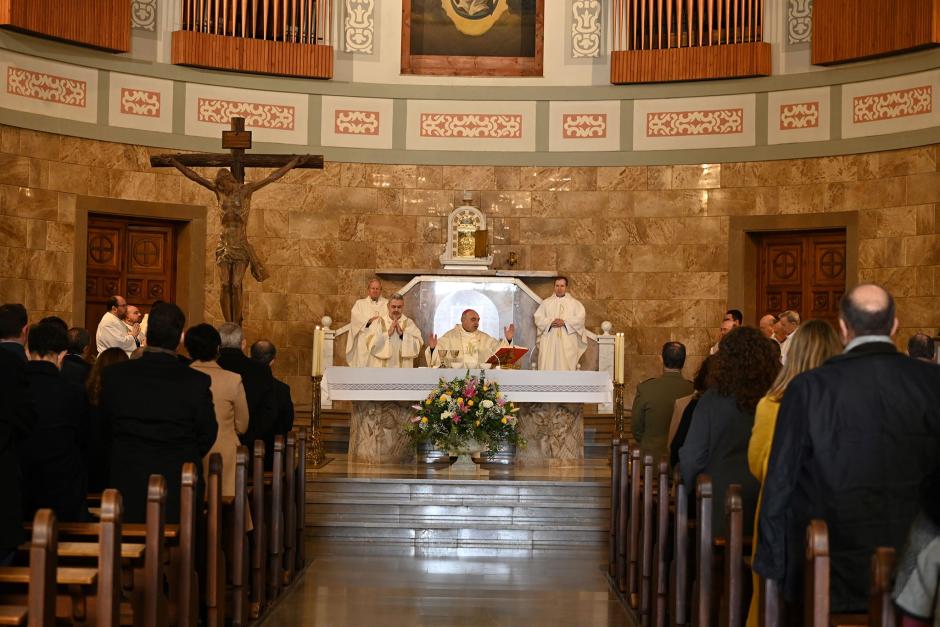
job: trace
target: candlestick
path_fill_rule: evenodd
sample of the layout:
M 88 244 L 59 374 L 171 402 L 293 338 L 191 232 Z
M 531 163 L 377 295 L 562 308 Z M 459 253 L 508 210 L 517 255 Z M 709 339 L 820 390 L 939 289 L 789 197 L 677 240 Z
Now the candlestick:
M 322 375 L 322 366 L 323 336 L 321 327 L 317 326 L 314 331 L 313 338 L 313 345 L 312 368 L 311 372 L 312 376 L 318 376 Z

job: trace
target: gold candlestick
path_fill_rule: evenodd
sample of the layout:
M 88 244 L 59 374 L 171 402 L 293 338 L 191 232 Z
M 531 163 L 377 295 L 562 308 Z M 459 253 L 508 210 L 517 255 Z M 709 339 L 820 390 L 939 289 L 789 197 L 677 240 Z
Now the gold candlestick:
M 614 382 L 614 392 L 613 405 L 616 433 L 615 437 L 619 438 L 623 441 L 626 441 L 624 418 L 624 383 L 620 382 Z
M 308 463 L 312 464 L 316 468 L 320 468 L 327 462 L 321 436 L 321 388 L 322 374 L 315 374 L 311 376 L 312 383 L 311 404 L 311 429 L 309 434 L 308 445 L 306 453 Z

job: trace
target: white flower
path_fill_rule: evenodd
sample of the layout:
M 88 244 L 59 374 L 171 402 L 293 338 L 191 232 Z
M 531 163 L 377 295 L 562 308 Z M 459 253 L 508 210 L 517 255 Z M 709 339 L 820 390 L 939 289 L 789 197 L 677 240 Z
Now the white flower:
M 441 419 L 447 419 L 452 417 L 453 413 L 450 411 L 443 411 L 441 415 Z
M 493 407 L 494 405 L 493 401 L 489 400 L 490 399 L 486 399 L 481 402 L 481 407 L 485 409 L 488 409 Z

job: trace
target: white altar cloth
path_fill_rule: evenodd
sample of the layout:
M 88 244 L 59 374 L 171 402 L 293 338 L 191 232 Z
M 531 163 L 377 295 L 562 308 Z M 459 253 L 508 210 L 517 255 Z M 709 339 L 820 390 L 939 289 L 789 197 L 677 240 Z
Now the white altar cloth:
M 358 368 L 332 366 L 325 369 L 321 388 L 324 398 L 330 400 L 417 401 L 425 399 L 442 378 L 447 381 L 466 375 L 467 369 L 437 369 L 425 368 L 403 369 Z M 508 370 L 483 370 L 485 378 L 498 382 L 501 391 L 509 401 L 520 403 L 612 403 L 613 384 L 609 372 L 587 371 L 562 372 L 506 369 Z M 479 375 L 480 370 L 470 370 L 471 374 Z

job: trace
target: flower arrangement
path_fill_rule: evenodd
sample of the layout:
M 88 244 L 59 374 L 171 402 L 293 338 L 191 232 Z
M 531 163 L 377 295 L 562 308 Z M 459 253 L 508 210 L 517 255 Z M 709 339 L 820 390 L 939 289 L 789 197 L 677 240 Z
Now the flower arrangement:
M 463 451 L 473 439 L 491 452 L 497 452 L 500 445 L 506 442 L 519 446 L 526 445 L 517 430 L 517 406 L 504 398 L 496 382 L 486 380 L 482 370 L 479 376 L 471 376 L 468 370 L 466 375 L 448 382 L 441 379 L 436 387 L 423 402 L 412 406 L 416 413 L 404 430 L 414 444 L 430 443 L 437 448 L 448 451 Z

